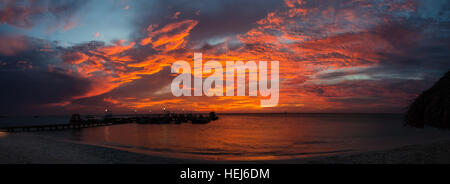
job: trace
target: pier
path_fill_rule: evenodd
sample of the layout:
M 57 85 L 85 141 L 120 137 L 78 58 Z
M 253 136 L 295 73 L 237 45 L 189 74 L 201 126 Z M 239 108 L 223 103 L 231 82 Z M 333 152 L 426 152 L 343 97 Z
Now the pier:
M 88 122 L 87 123 L 65 124 L 41 125 L 31 126 L 26 126 L 8 127 L 0 128 L 0 131 L 7 132 L 20 132 L 41 131 L 52 131 L 57 130 L 76 129 L 87 128 L 91 127 L 106 126 L 118 124 L 124 124 L 124 123 L 104 122 L 98 122 L 94 123 Z
M 20 126 L 0 127 L 0 132 L 27 132 L 48 131 L 52 131 L 72 129 L 78 129 L 94 127 L 115 125 L 132 123 L 145 124 L 179 124 L 183 123 L 200 124 L 206 124 L 210 122 L 219 119 L 214 112 L 212 112 L 208 114 L 204 113 L 204 114 L 199 113 L 197 114 L 180 114 L 170 113 L 160 114 L 138 115 L 129 116 L 123 117 L 119 116 L 115 117 L 111 116 L 105 116 L 104 119 L 94 119 L 92 118 L 82 119 L 79 114 L 73 114 L 70 119 L 69 123 L 60 124 L 42 125 L 24 126 Z

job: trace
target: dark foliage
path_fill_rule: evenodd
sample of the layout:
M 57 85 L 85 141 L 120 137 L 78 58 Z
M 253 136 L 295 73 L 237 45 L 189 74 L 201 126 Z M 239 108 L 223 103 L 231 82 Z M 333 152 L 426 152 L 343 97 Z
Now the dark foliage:
M 450 126 L 450 71 L 448 71 L 442 78 L 429 89 L 423 92 L 418 96 L 410 106 L 405 116 L 405 120 L 406 124 L 415 127 L 420 127 L 429 126 L 448 129 Z

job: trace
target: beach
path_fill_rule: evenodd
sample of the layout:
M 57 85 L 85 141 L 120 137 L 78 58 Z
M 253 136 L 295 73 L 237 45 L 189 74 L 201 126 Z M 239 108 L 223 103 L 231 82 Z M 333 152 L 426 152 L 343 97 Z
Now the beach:
M 49 137 L 31 133 L 23 133 L 9 134 L 1 133 L 0 138 L 0 163 L 3 164 L 104 164 L 171 164 L 214 163 L 244 163 L 303 164 L 424 164 L 435 163 L 446 164 L 450 163 L 450 140 L 443 140 L 435 142 L 403 146 L 397 148 L 385 150 L 351 154 L 300 159 L 278 160 L 250 161 L 219 161 L 188 159 L 173 158 L 136 153 L 109 148 L 56 139 Z
M 103 147 L 91 145 L 76 143 L 60 140 L 45 136 L 38 135 L 30 133 L 18 133 L 16 134 L 9 134 L 5 136 L 0 136 L 0 164 L 114 164 L 137 164 L 141 163 L 152 164 L 159 164 L 166 163 L 170 164 L 183 163 L 196 163 L 195 161 L 186 159 L 179 159 L 145 155 Z
M 323 164 L 450 164 L 450 140 L 444 140 L 436 142 L 419 144 L 407 145 L 392 149 L 377 151 L 373 151 L 355 154 L 317 158 L 306 159 L 302 161 L 301 159 L 296 163 Z

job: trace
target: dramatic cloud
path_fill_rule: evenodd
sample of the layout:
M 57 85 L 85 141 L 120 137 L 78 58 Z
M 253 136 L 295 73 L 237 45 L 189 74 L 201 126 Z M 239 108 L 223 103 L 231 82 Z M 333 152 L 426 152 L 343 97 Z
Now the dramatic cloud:
M 52 1 L 54 0 L 2 0 L 0 3 L 0 22 L 3 23 L 22 28 L 30 28 L 38 24 L 47 19 L 53 20 L 55 24 L 54 26 L 61 24 L 64 30 L 68 30 L 76 25 L 76 19 L 73 17 L 76 12 L 85 2 L 84 0 Z
M 2 102 L 0 108 L 3 113 L 20 114 L 28 114 L 39 113 L 59 104 L 69 104 L 73 96 L 79 95 L 87 92 L 91 87 L 91 82 L 75 75 L 71 75 L 70 71 L 53 67 L 59 62 L 56 57 L 59 49 L 53 43 L 49 43 L 43 40 L 35 39 L 24 36 L 11 36 L 14 38 L 18 38 L 28 46 L 21 47 L 20 51 L 14 51 L 16 55 L 2 52 L 0 59 L 0 85 L 2 90 L 0 90 L 0 99 Z
M 187 20 L 178 22 L 165 25 L 165 26 L 160 29 L 155 30 L 158 25 L 151 25 L 147 28 L 148 34 L 147 38 L 141 40 L 141 45 L 143 46 L 151 44 L 153 49 L 160 51 L 171 51 L 183 47 L 185 42 L 185 38 L 189 35 L 191 30 L 196 26 L 198 22 L 194 20 Z
M 15 105 L 2 105 L 0 113 L 21 113 L 21 109 L 36 110 L 40 112 L 50 112 L 54 109 L 87 113 L 100 113 L 106 106 L 118 113 L 129 113 L 135 109 L 145 112 L 166 107 L 172 110 L 242 112 L 401 112 L 411 99 L 428 87 L 444 73 L 449 70 L 450 42 L 450 5 L 446 0 L 428 1 L 405 0 L 391 1 L 363 1 L 349 0 L 335 1 L 313 0 L 257 1 L 241 1 L 132 1 L 118 3 L 116 10 L 107 13 L 116 14 L 121 12 L 130 17 L 132 35 L 111 41 L 94 41 L 75 43 L 68 45 L 59 42 L 17 34 L 1 33 L 0 40 L 5 43 L 0 48 L 1 87 L 7 86 L 7 90 L 2 90 L 2 99 Z M 170 72 L 170 65 L 177 60 L 184 60 L 193 64 L 193 52 L 203 52 L 203 61 L 216 60 L 225 65 L 225 61 L 280 61 L 280 101 L 278 107 L 262 108 L 259 104 L 261 97 L 174 97 L 170 91 L 170 83 L 174 76 Z M 82 3 L 67 1 L 63 3 L 39 3 L 32 7 L 34 1 L 23 4 L 5 1 L 0 12 L 2 23 L 24 28 L 33 27 L 38 21 L 46 19 L 46 14 L 63 15 L 83 26 L 82 18 L 73 15 Z M 88 34 L 90 38 L 103 39 L 105 30 L 97 30 Z M 65 10 L 71 2 L 77 5 Z M 40 10 L 43 4 L 46 11 Z M 70 28 L 73 23 L 64 26 Z

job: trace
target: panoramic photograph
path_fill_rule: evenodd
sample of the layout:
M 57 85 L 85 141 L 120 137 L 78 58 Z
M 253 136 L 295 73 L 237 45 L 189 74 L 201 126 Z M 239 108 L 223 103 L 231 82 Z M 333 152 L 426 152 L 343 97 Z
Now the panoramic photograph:
M 269 165 L 354 164 L 450 164 L 450 1 L 444 0 L 226 0 L 0 0 L 0 164 L 123 164 L 184 165 L 178 175 L 182 179 L 199 178 L 214 182 L 216 178 L 236 177 L 227 171 L 202 173 L 190 170 L 189 164 L 214 166 L 231 164 L 235 167 L 257 164 L 245 177 L 262 179 L 274 176 Z

